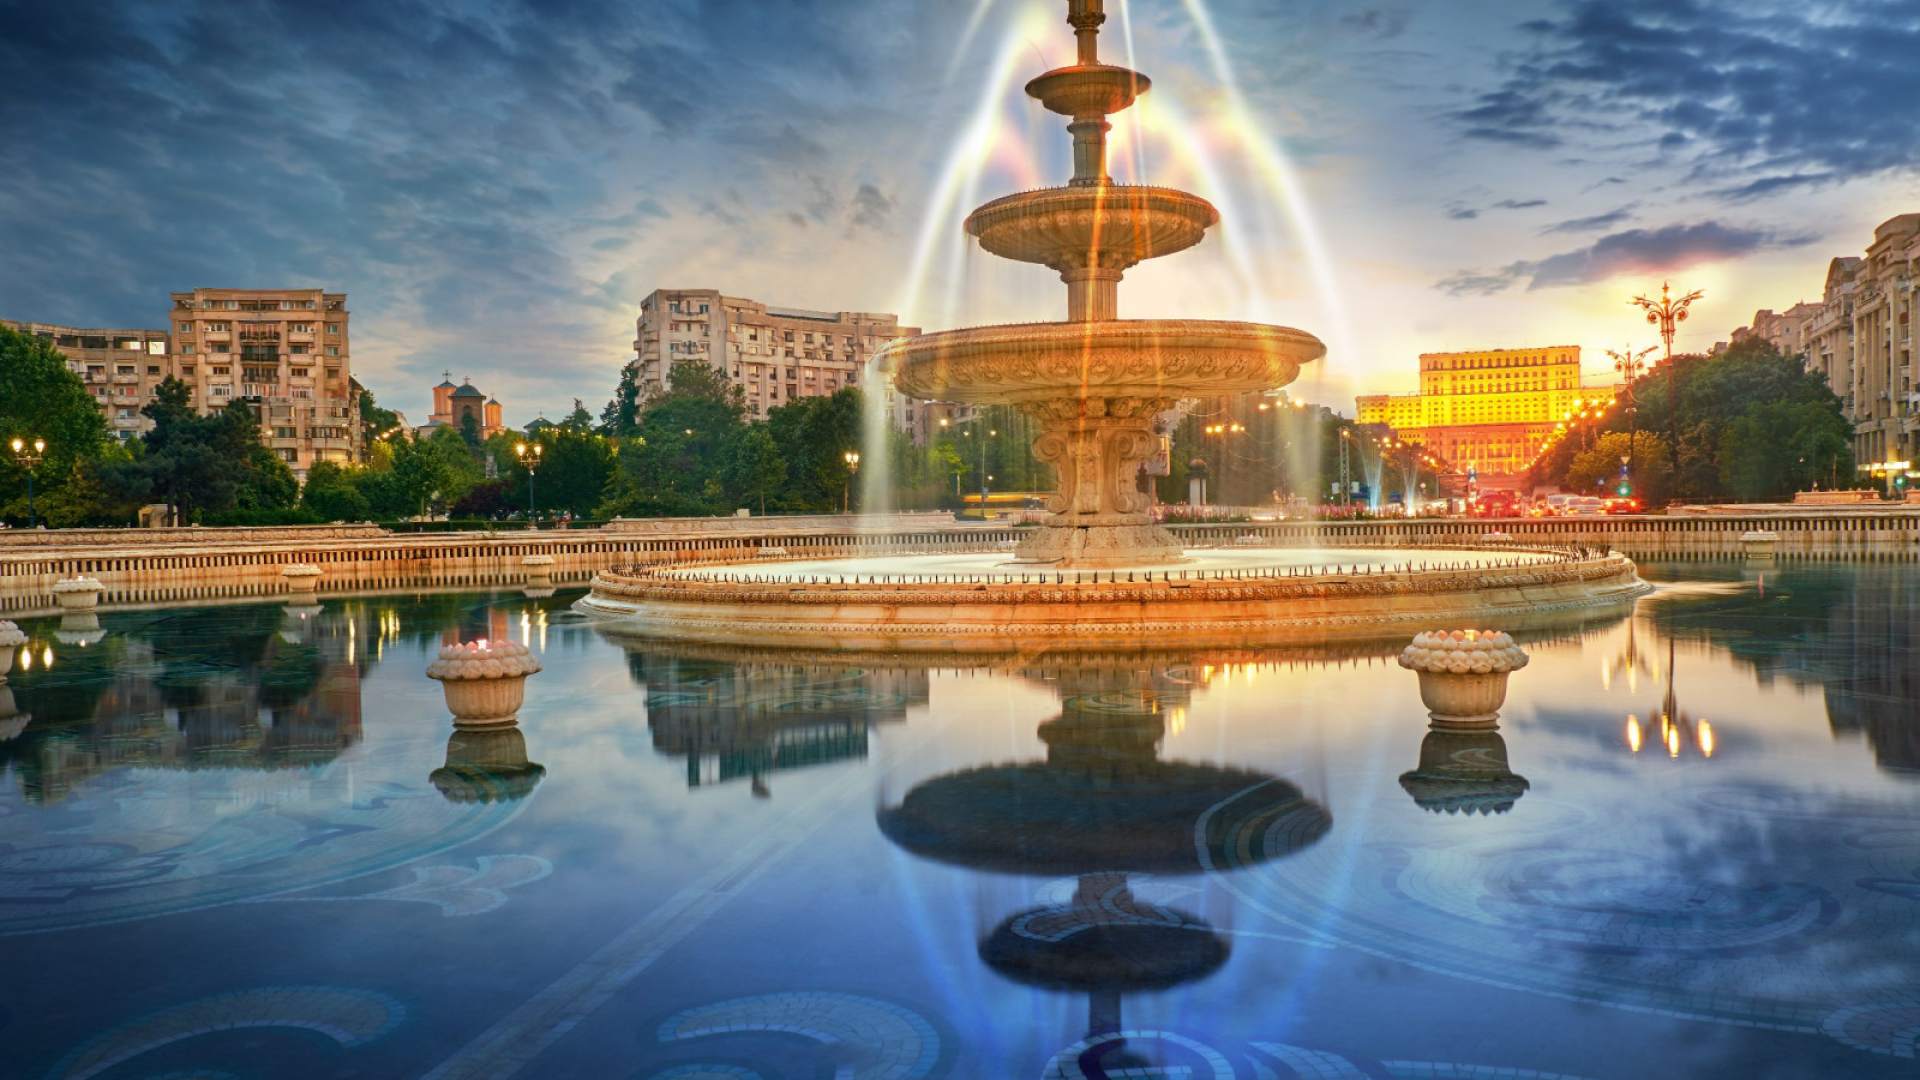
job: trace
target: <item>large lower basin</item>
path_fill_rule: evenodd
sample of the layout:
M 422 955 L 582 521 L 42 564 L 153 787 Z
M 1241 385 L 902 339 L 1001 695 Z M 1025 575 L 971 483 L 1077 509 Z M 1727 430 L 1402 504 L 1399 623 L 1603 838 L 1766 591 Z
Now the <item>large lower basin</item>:
M 755 561 L 700 567 L 637 567 L 601 573 L 576 609 L 604 619 L 607 631 L 680 641 L 872 652 L 936 653 L 1079 652 L 1171 644 L 1253 646 L 1371 637 L 1447 625 L 1512 625 L 1539 615 L 1620 606 L 1647 591 L 1630 560 L 1617 554 L 1502 550 L 1239 549 L 1229 552 L 1194 552 L 1195 561 L 1168 568 L 1030 569 L 1004 562 L 1004 554 L 903 556 L 806 562 Z

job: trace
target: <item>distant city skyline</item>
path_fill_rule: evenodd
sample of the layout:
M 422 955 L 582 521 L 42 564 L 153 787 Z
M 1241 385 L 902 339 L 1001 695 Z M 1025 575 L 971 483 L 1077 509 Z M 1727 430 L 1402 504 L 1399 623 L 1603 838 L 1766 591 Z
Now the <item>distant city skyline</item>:
M 795 307 L 886 312 L 923 327 L 1058 317 L 1058 287 L 1048 272 L 965 253 L 958 223 L 971 206 L 1003 191 L 1062 181 L 1068 172 L 1060 122 L 1019 93 L 1026 77 L 1071 58 L 1056 0 L 930 5 L 894 0 L 775 5 L 691 0 L 648 7 L 338 4 L 319 20 L 302 8 L 27 4 L 0 11 L 0 59 L 15 92 L 0 97 L 0 134 L 28 151 L 0 180 L 0 223 L 16 251 L 0 268 L 0 317 L 84 326 L 165 327 L 168 293 L 206 286 L 336 289 L 354 297 L 354 374 L 388 406 L 421 416 L 443 368 L 496 390 L 515 426 L 611 396 L 643 297 L 656 288 L 705 287 Z M 1920 18 L 1899 4 L 1649 3 L 1270 4 L 1253 0 L 1132 0 L 1115 8 L 1108 46 L 1155 81 L 1141 109 L 1115 126 L 1115 170 L 1122 178 L 1183 186 L 1217 202 L 1226 221 L 1201 247 L 1128 274 L 1121 314 L 1278 320 L 1319 334 L 1331 352 L 1296 384 L 1300 395 L 1350 412 L 1354 393 L 1411 391 L 1419 353 L 1545 343 L 1581 345 L 1591 365 L 1606 349 L 1654 342 L 1625 299 L 1668 278 L 1707 293 L 1675 347 L 1703 352 L 1755 313 L 1819 297 L 1830 257 L 1856 254 L 1879 221 L 1920 206 L 1920 141 L 1899 101 L 1920 100 Z M 236 68 L 206 58 L 249 54 L 263 38 L 276 42 L 272 62 Z

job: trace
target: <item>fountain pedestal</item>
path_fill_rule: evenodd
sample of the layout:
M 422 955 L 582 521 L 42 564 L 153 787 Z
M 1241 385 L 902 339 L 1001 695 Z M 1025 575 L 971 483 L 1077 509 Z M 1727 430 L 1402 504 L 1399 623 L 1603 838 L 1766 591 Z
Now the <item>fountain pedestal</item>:
M 1182 558 L 1179 542 L 1150 518 L 1148 497 L 1135 486 L 1139 467 L 1154 451 L 1153 416 L 1172 405 L 1166 398 L 1097 398 L 1030 402 L 1025 410 L 1044 425 L 1033 445 L 1035 456 L 1055 468 L 1058 489 L 1047 500 L 1049 515 L 1040 528 L 1016 545 L 1016 562 L 1089 566 L 1176 562 Z

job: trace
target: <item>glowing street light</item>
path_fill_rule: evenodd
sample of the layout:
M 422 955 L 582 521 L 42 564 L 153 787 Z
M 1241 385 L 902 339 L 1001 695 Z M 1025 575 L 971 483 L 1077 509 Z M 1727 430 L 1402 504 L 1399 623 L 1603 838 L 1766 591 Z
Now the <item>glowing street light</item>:
M 16 436 L 11 439 L 9 446 L 15 458 L 25 469 L 28 475 L 29 527 L 36 525 L 36 514 L 34 502 L 34 485 L 37 467 L 44 458 L 47 442 L 41 437 L 24 438 Z
M 533 527 L 535 511 L 535 498 L 534 479 L 543 454 L 542 444 L 521 442 L 515 445 L 516 457 L 529 474 L 529 528 Z
M 843 480 L 843 513 L 850 512 L 850 485 L 851 479 L 858 471 L 861 459 L 859 451 L 849 451 L 843 452 L 843 461 L 847 466 L 847 473 Z

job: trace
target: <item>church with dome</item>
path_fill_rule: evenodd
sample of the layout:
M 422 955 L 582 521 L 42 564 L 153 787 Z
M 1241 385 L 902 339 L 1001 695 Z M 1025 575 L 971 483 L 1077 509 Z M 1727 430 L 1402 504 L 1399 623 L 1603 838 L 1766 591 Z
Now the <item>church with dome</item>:
M 444 372 L 442 382 L 432 389 L 433 407 L 426 424 L 415 430 L 422 436 L 430 435 L 435 428 L 446 426 L 458 431 L 464 428 L 468 416 L 472 417 L 482 440 L 506 430 L 502 418 L 502 406 L 497 398 L 489 397 L 472 385 L 470 378 L 457 386 L 450 381 L 450 372 Z

